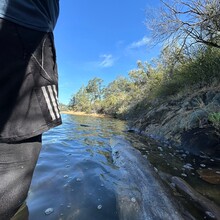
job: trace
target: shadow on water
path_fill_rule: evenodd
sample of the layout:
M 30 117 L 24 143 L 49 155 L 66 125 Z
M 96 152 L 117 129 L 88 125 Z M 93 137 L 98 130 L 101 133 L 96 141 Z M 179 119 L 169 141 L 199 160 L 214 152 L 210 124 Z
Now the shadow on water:
M 179 176 L 189 181 L 200 193 L 205 194 L 219 205 L 219 185 L 207 186 L 207 183 L 198 178 L 196 171 L 204 165 L 209 167 L 208 161 L 204 162 L 204 158 L 192 158 L 184 151 L 173 149 L 169 146 L 161 146 L 152 141 L 134 134 L 126 133 L 126 125 L 123 121 L 106 118 L 95 118 L 87 116 L 81 116 L 63 115 L 63 125 L 51 130 L 43 135 L 43 146 L 34 175 L 27 202 L 30 214 L 29 215 L 29 220 L 42 220 L 47 219 L 52 220 L 57 219 L 64 220 L 68 219 L 83 220 L 116 220 L 120 219 L 117 201 L 117 194 L 115 190 L 121 178 L 118 168 L 112 161 L 112 150 L 110 144 L 110 138 L 115 135 L 119 135 L 130 142 L 145 155 L 159 173 L 168 184 L 167 177 L 174 176 Z M 188 211 L 198 219 L 204 219 L 204 214 L 198 212 L 193 206 L 192 201 L 184 200 L 181 196 L 177 198 L 182 201 Z M 47 211 L 48 215 L 44 213 Z

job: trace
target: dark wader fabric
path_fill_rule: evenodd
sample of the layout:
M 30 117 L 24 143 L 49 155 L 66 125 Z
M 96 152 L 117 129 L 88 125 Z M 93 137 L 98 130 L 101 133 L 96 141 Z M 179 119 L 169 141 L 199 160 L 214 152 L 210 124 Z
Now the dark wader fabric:
M 26 199 L 35 166 L 41 149 L 41 135 L 30 139 L 19 143 L 15 143 L 11 144 L 7 143 L 0 143 L 0 205 L 0 220 L 9 220 L 15 213 L 23 203 Z M 26 220 L 24 214 L 21 220 Z M 26 216 L 27 218 L 27 214 L 23 211 Z M 13 219 L 19 219 L 18 217 Z
M 4 20 L 0 18 L 0 142 L 7 142 L 9 143 L 26 139 L 39 135 L 53 127 L 61 124 L 61 119 L 58 107 L 58 101 L 57 97 L 58 91 L 58 79 L 56 61 L 56 56 L 54 46 L 52 33 L 46 33 L 26 28 Z
M 58 105 L 57 95 L 58 91 L 57 83 L 58 79 L 57 74 L 56 59 L 52 33 L 46 33 L 29 29 L 15 24 L 6 20 L 0 19 L 0 220 L 9 220 L 24 202 L 28 192 L 32 176 L 41 147 L 41 134 L 51 128 L 61 124 L 61 120 Z

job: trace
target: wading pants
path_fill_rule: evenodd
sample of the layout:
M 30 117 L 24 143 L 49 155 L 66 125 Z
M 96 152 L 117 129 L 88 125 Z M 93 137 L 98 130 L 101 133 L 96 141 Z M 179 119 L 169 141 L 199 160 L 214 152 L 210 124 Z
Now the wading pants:
M 41 135 L 24 141 L 11 144 L 7 143 L 0 143 L 0 220 L 9 220 L 14 215 L 24 202 L 27 196 L 28 192 L 30 186 L 33 173 L 41 148 Z M 20 220 L 27 220 L 23 218 Z M 18 219 L 17 217 L 12 219 Z

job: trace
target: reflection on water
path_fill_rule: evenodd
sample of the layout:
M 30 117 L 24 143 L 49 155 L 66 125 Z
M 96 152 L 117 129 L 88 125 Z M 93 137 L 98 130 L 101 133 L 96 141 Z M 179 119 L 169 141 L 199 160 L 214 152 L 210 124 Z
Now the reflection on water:
M 185 152 L 179 151 L 170 147 L 165 147 L 157 145 L 153 142 L 129 133 L 124 132 L 126 129 L 126 124 L 122 121 L 104 118 L 95 118 L 87 116 L 79 116 L 63 115 L 63 125 L 51 130 L 43 135 L 43 146 L 34 175 L 27 202 L 30 214 L 29 220 L 53 220 L 57 219 L 64 220 L 70 219 L 81 220 L 119 220 L 117 206 L 117 196 L 114 191 L 118 181 L 121 178 L 117 168 L 112 162 L 110 139 L 113 135 L 119 135 L 131 141 L 135 147 L 139 149 L 161 173 L 168 173 L 171 175 L 176 175 L 188 180 L 200 192 L 207 195 L 219 205 L 219 186 L 213 185 L 212 187 L 200 179 L 196 171 L 201 164 L 209 166 L 207 161 L 196 161 L 198 158 L 192 158 Z M 203 215 L 198 213 L 192 208 L 192 204 L 189 203 L 185 205 L 191 213 L 196 212 L 198 219 L 203 219 Z M 46 216 L 45 211 L 51 214 Z
M 86 220 L 90 219 L 99 220 L 118 220 L 116 205 L 116 197 L 114 191 L 114 183 L 117 179 L 117 168 L 112 164 L 111 155 L 111 148 L 109 144 L 109 140 L 113 134 L 122 135 L 125 128 L 124 122 L 118 120 L 65 115 L 63 115 L 63 125 L 56 128 L 44 134 L 43 141 L 43 146 L 35 172 L 28 198 L 28 204 L 31 220 L 56 219 L 69 219 Z M 45 215 L 45 212 L 49 207 L 52 212 L 50 215 Z

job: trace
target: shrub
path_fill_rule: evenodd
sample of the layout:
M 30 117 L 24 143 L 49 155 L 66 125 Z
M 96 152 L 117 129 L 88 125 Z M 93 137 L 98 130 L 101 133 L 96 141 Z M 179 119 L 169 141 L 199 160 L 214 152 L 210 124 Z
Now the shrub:
M 216 112 L 214 113 L 210 113 L 208 117 L 209 121 L 213 124 L 213 126 L 219 129 L 220 129 L 220 112 Z

